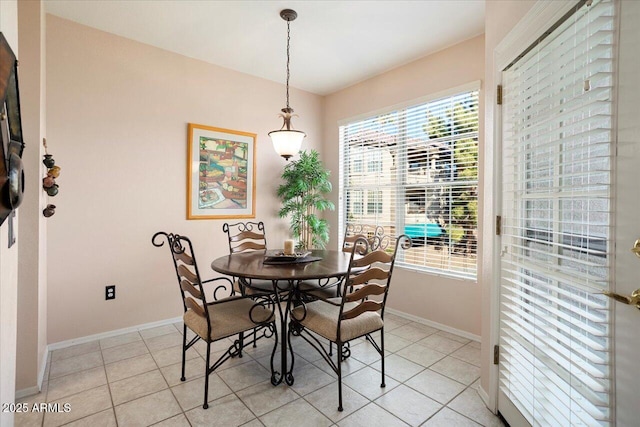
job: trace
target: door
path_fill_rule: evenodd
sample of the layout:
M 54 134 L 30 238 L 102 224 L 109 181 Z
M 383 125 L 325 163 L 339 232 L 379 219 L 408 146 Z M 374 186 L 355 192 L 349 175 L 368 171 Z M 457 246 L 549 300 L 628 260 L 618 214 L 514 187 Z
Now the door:
M 636 272 L 630 269 L 629 254 L 623 253 L 622 246 L 631 247 L 630 237 L 639 227 L 630 220 L 625 223 L 619 212 L 637 211 L 638 196 L 626 193 L 620 184 L 640 161 L 640 153 L 631 142 L 637 134 L 638 117 L 631 90 L 618 103 L 616 85 L 639 85 L 631 78 L 637 58 L 625 58 L 638 49 L 632 11 L 634 2 L 615 3 L 609 0 L 578 2 L 577 9 L 551 28 L 548 35 L 504 71 L 502 200 L 503 228 L 501 247 L 499 410 L 512 425 L 613 425 L 618 417 L 619 425 L 633 425 L 633 401 L 639 395 L 632 380 L 616 377 L 622 366 L 631 370 L 634 348 L 620 342 L 622 322 L 634 323 L 629 307 L 615 307 L 602 293 L 615 290 L 629 293 L 633 276 L 640 277 L 640 261 Z M 618 133 L 629 142 L 624 158 L 616 155 Z M 636 120 L 616 120 L 624 114 L 631 115 L 635 107 Z M 618 16 L 633 22 L 620 26 Z
M 640 412 L 638 405 L 640 386 L 637 377 L 640 343 L 635 333 L 640 325 L 640 309 L 606 300 L 601 293 L 609 290 L 627 296 L 640 286 L 640 260 L 629 250 L 640 236 L 640 197 L 636 175 L 640 161 L 640 58 L 640 1 L 611 2 L 604 0 L 583 3 L 578 10 L 503 74 L 503 225 L 501 267 L 499 410 L 511 425 L 637 425 Z
M 616 175 L 615 234 L 616 245 L 615 292 L 627 296 L 640 287 L 640 258 L 636 257 L 630 250 L 636 239 L 640 239 L 640 181 L 637 176 L 640 168 L 640 54 L 640 2 L 629 0 L 620 3 L 620 32 L 618 98 L 618 135 L 616 163 L 617 167 Z M 614 303 L 614 313 L 615 395 L 616 426 L 638 426 L 640 422 L 640 380 L 638 375 L 640 359 L 640 310 L 620 303 Z

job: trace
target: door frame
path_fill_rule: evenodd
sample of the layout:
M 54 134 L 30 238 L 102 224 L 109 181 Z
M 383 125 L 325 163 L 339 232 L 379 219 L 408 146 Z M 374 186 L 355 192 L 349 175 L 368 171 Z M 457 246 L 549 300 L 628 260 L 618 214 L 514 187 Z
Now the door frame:
M 493 101 L 491 105 L 485 106 L 487 112 L 492 111 L 493 121 L 493 153 L 485 158 L 485 165 L 483 169 L 486 183 L 488 175 L 487 171 L 501 171 L 493 177 L 492 190 L 494 195 L 492 205 L 487 207 L 484 217 L 485 223 L 493 226 L 486 227 L 484 232 L 491 232 L 492 239 L 482 239 L 492 246 L 482 252 L 491 256 L 490 271 L 482 274 L 490 280 L 490 326 L 488 343 L 492 349 L 499 344 L 500 338 L 499 332 L 500 326 L 500 296 L 501 238 L 495 234 L 495 220 L 502 212 L 502 107 Z M 502 71 L 549 29 L 549 23 L 555 23 L 578 4 L 581 0 L 559 1 L 543 1 L 539 0 L 502 40 L 495 48 L 493 54 L 492 78 L 496 85 L 502 85 Z M 495 413 L 498 412 L 499 378 L 499 365 L 494 364 L 490 366 L 489 379 L 489 390 L 479 389 L 479 393 L 487 407 Z M 496 87 L 489 87 L 484 90 L 495 91 Z

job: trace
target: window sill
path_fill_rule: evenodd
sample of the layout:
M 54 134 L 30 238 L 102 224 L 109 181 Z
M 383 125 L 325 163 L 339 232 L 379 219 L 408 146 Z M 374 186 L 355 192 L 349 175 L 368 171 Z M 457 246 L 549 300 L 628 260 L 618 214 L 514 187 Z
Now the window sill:
M 410 264 L 400 263 L 402 262 L 396 262 L 396 268 L 407 271 L 434 276 L 436 276 L 448 279 L 470 282 L 477 284 L 477 275 L 473 274 L 469 274 L 452 272 L 447 272 L 435 269 L 414 266 Z

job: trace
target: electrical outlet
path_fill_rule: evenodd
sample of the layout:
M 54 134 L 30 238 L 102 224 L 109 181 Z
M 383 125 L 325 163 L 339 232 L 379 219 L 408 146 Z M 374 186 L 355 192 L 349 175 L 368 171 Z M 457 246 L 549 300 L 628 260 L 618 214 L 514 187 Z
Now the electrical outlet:
M 107 285 L 105 288 L 105 300 L 111 300 L 115 299 L 116 295 L 116 286 L 114 285 Z

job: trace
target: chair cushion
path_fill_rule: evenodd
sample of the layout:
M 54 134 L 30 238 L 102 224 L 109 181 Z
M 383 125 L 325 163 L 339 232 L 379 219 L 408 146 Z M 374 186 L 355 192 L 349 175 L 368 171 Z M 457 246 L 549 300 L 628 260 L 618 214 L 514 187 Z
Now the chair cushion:
M 338 291 L 342 285 L 340 280 L 331 280 L 329 283 L 325 284 L 326 280 L 319 281 L 317 280 L 311 280 L 307 281 L 301 281 L 298 285 L 298 289 L 302 292 L 317 298 L 326 299 L 335 297 L 338 295 Z
M 251 279 L 251 287 L 245 286 L 237 279 L 234 282 L 234 289 L 237 294 L 242 294 L 241 290 L 243 287 L 245 291 L 245 295 L 262 295 L 270 293 L 273 293 L 273 286 L 272 281 L 268 280 Z
M 337 328 L 339 312 L 340 307 L 320 300 L 306 304 L 307 313 L 304 319 L 299 321 L 304 327 L 332 341 L 337 341 Z M 375 331 L 383 327 L 383 321 L 378 312 L 369 311 L 351 319 L 341 321 L 341 341 L 345 342 L 350 340 Z M 301 318 L 304 314 L 304 309 L 300 306 L 292 310 L 292 315 L 296 320 Z M 355 302 L 351 303 L 345 303 L 344 310 L 345 312 L 355 307 L 358 303 Z M 333 298 L 328 301 L 339 304 L 341 300 L 340 298 Z
M 211 331 L 210 340 L 213 341 L 252 329 L 258 326 L 250 317 L 249 313 L 255 302 L 250 299 L 232 297 L 208 306 L 209 315 L 211 322 Z M 199 315 L 192 310 L 187 310 L 183 317 L 184 322 L 192 331 L 205 340 L 207 339 L 207 318 Z M 273 314 L 271 311 L 261 306 L 257 306 L 252 312 L 253 320 L 260 323 L 272 320 Z

